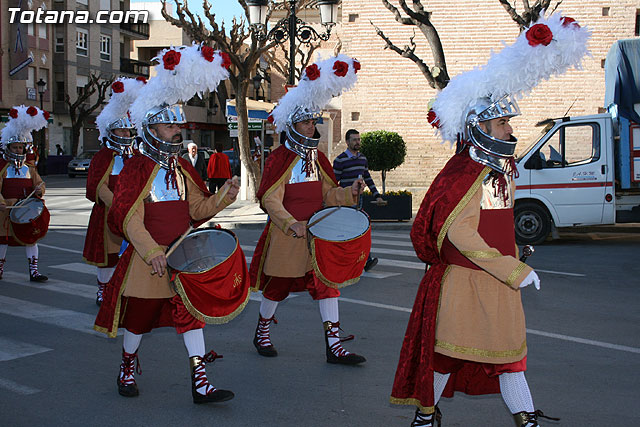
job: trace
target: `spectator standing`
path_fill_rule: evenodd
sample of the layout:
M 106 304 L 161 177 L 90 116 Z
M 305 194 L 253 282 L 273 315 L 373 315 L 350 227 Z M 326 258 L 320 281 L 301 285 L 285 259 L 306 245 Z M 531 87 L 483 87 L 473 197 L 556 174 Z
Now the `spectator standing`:
M 227 179 L 231 178 L 231 169 L 229 159 L 227 155 L 223 153 L 223 147 L 221 143 L 215 143 L 215 152 L 210 157 L 207 168 L 207 173 L 209 180 L 209 192 L 214 193 L 224 185 Z
M 183 158 L 189 160 L 200 176 L 204 180 L 202 181 L 207 181 L 207 176 L 204 157 L 203 155 L 199 155 L 197 146 L 194 142 L 190 142 L 187 146 L 188 152 L 183 155 Z
M 377 189 L 368 169 L 368 162 L 365 156 L 360 152 L 361 144 L 361 138 L 359 132 L 354 129 L 349 129 L 345 135 L 346 144 L 348 148 L 334 159 L 333 166 L 334 173 L 341 187 L 350 187 L 357 178 L 362 177 L 373 195 L 379 204 L 384 201 Z M 367 272 L 378 263 L 378 258 L 372 258 L 370 254 L 364 269 Z
M 60 156 L 65 154 L 63 149 L 60 144 L 56 144 L 56 155 Z

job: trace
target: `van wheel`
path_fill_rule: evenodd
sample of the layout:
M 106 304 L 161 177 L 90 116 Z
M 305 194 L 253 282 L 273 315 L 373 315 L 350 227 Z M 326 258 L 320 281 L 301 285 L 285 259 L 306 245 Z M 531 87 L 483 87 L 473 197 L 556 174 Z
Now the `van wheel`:
M 530 244 L 534 245 L 544 242 L 551 229 L 551 220 L 550 216 L 544 207 L 532 202 L 522 202 L 517 205 L 514 212 L 515 232 L 516 242 L 521 245 Z

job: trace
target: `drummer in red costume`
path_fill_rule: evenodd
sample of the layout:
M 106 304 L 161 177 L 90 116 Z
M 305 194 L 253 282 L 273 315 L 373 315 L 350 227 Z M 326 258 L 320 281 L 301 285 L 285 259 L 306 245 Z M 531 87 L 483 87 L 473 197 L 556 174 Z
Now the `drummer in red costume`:
M 525 376 L 527 357 L 525 319 L 521 299 L 521 289 L 532 284 L 539 290 L 540 282 L 536 272 L 518 259 L 513 220 L 513 211 L 516 169 L 514 154 L 516 143 L 509 120 L 520 113 L 515 98 L 529 92 L 539 81 L 564 72 L 572 65 L 578 66 L 585 51 L 589 32 L 581 28 L 571 19 L 555 15 L 541 20 L 522 34 L 516 43 L 493 55 L 486 66 L 455 77 L 438 95 L 429 118 L 445 141 L 458 142 L 458 150 L 434 180 L 423 201 L 411 231 L 411 237 L 417 256 L 429 266 L 419 288 L 404 339 L 391 396 L 391 402 L 418 406 L 411 427 L 439 426 L 441 414 L 436 406 L 441 396 L 452 397 L 454 390 L 474 395 L 496 393 L 501 394 L 518 427 L 538 427 L 538 417 L 544 417 L 541 411 L 536 411 Z M 499 425 L 498 420 L 486 420 L 482 425 Z M 479 423 L 477 417 L 470 417 L 474 425 Z
M 254 338 L 254 345 L 260 355 L 268 357 L 277 356 L 277 352 L 270 339 L 270 323 L 275 321 L 274 315 L 279 302 L 285 299 L 290 292 L 307 290 L 313 299 L 318 301 L 325 334 L 327 362 L 354 365 L 366 361 L 364 357 L 348 351 L 342 347 L 339 335 L 339 321 L 338 298 L 340 291 L 321 282 L 313 271 L 307 241 L 306 223 L 313 213 L 325 206 L 350 206 L 355 204 L 364 186 L 362 179 L 356 180 L 351 187 L 340 188 L 334 176 L 331 164 L 323 153 L 318 150 L 319 136 L 315 125 L 321 111 L 331 98 L 354 85 L 360 64 L 354 59 L 340 55 L 308 66 L 298 86 L 288 91 L 271 114 L 277 130 L 281 132 L 281 145 L 269 155 L 257 195 L 262 207 L 269 215 L 269 220 L 253 255 L 250 270 L 253 289 L 263 291 L 259 319 Z
M 131 398 L 139 394 L 134 372 L 140 373 L 138 362 L 138 349 L 143 335 L 154 328 L 170 326 L 182 335 L 189 356 L 192 384 L 193 403 L 219 402 L 231 399 L 234 395 L 231 391 L 216 389 L 208 381 L 204 364 L 221 357 L 212 351 L 206 354 L 203 330 L 204 323 L 190 314 L 183 301 L 170 285 L 165 252 L 167 246 L 185 232 L 191 223 L 196 226 L 209 219 L 234 201 L 239 188 L 230 179 L 217 196 L 211 196 L 199 175 L 187 160 L 180 157 L 181 141 L 181 125 L 186 123 L 182 107 L 177 102 L 185 102 L 194 96 L 195 92 L 214 91 L 221 80 L 228 78 L 228 60 L 225 55 L 206 46 L 193 45 L 162 50 L 158 57 L 159 63 L 155 68 L 156 75 L 142 89 L 129 111 L 140 137 L 139 154 L 128 160 L 122 170 L 114 192 L 113 203 L 108 214 L 108 224 L 114 233 L 124 237 L 129 244 L 124 252 L 106 289 L 94 328 L 112 337 L 116 336 L 118 327 L 124 328 L 122 359 L 117 382 L 119 394 Z
M 118 260 L 118 255 L 121 247 L 122 239 L 111 232 L 106 223 L 108 210 L 112 203 L 114 190 L 125 161 L 133 155 L 132 145 L 134 137 L 135 128 L 129 119 L 127 111 L 129 107 L 146 81 L 142 79 L 120 78 L 111 85 L 112 93 L 109 102 L 95 120 L 100 132 L 100 139 L 104 145 L 92 159 L 88 175 L 86 187 L 86 197 L 95 203 L 92 210 L 86 235 L 83 255 L 84 261 L 97 267 L 97 276 L 98 288 L 96 300 L 97 305 L 101 304 L 105 287 L 112 275 Z
M 42 197 L 45 191 L 45 184 L 38 173 L 34 164 L 26 162 L 27 146 L 32 143 L 31 132 L 39 130 L 47 126 L 49 113 L 33 106 L 28 107 L 21 105 L 11 109 L 9 113 L 9 121 L 2 131 L 2 159 L 0 159 L 0 222 L 1 226 L 0 245 L 0 279 L 2 278 L 8 245 L 13 246 L 25 246 L 29 267 L 30 281 L 43 282 L 47 280 L 47 276 L 40 274 L 38 270 L 39 251 L 36 241 L 45 236 L 49 221 L 49 212 L 44 209 L 36 227 L 29 225 L 30 233 L 34 238 L 28 240 L 24 237 L 16 234 L 9 219 L 10 210 L 9 206 L 15 205 L 19 200 L 23 199 L 34 191 L 33 196 Z

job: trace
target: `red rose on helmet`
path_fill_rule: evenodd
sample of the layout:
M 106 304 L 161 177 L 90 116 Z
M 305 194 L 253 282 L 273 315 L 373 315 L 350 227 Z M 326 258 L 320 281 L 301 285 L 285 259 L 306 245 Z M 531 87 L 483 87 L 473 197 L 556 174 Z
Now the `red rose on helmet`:
M 431 109 L 430 109 L 428 113 L 427 118 L 428 121 L 433 127 L 438 128 L 440 127 L 440 123 L 435 112 Z
M 37 115 L 38 113 L 38 112 L 37 108 L 31 106 L 26 110 L 27 114 L 28 114 L 33 117 Z
M 135 80 L 140 81 L 145 84 L 147 83 L 147 79 L 146 78 L 142 76 L 139 76 L 135 78 L 137 79 Z
M 46 121 L 47 120 L 50 118 L 50 113 L 46 111 L 43 110 L 43 115 Z
M 346 75 L 348 71 L 349 65 L 345 62 L 341 61 L 337 60 L 339 61 L 335 61 L 334 66 L 333 65 L 334 72 L 337 76 L 342 77 Z
M 207 60 L 208 62 L 212 62 L 214 57 L 214 49 L 208 46 L 203 46 L 201 50 L 202 55 L 206 61 Z
M 563 26 L 566 27 L 571 25 L 572 24 L 580 28 L 580 26 L 573 18 L 569 17 L 561 17 L 561 21 Z
M 358 61 L 354 59 L 353 62 L 353 66 L 355 74 L 356 73 L 361 69 L 361 65 Z
M 274 119 L 272 115 L 270 114 L 269 113 L 267 120 L 270 123 L 274 123 Z
M 181 53 L 177 51 L 173 50 L 170 50 L 164 54 L 162 60 L 163 60 L 164 68 L 168 70 L 174 70 L 177 65 L 179 64 L 181 56 Z
M 14 108 L 12 108 L 11 110 L 10 108 L 9 116 L 14 119 L 16 119 L 18 116 L 18 110 Z
M 229 68 L 231 65 L 231 61 L 229 55 L 225 52 L 220 52 L 220 54 L 223 60 L 222 65 L 224 68 L 229 69 Z
M 313 64 L 305 68 L 305 73 L 309 80 L 313 81 L 320 77 L 320 71 L 317 65 Z
M 536 24 L 527 30 L 526 35 L 529 45 L 533 46 L 537 46 L 541 44 L 545 46 L 549 45 L 553 38 L 553 33 L 547 25 L 543 24 Z
M 122 93 L 124 90 L 124 85 L 121 81 L 117 81 L 113 83 L 111 87 L 113 92 L 116 93 Z

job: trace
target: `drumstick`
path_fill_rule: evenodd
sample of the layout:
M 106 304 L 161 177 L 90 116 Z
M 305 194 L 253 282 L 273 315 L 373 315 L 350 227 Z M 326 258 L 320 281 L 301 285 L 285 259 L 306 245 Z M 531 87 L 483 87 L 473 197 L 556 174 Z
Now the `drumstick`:
M 217 208 L 221 202 L 224 198 L 231 187 L 231 184 L 223 189 L 215 206 Z M 236 184 L 238 180 L 238 177 L 236 176 L 235 175 L 232 179 L 232 185 Z
M 193 227 L 190 225 L 186 231 L 185 231 L 165 254 L 165 258 L 168 258 L 188 235 L 192 230 L 193 232 Z M 153 271 L 152 270 L 151 275 L 155 275 L 157 271 Z
M 319 222 L 323 220 L 334 213 L 338 211 L 341 207 L 342 206 L 338 206 L 337 208 L 325 214 L 319 218 L 313 221 L 312 223 L 308 224 L 307 224 L 306 228 L 308 229 L 315 225 Z
M 17 203 L 16 204 L 16 205 L 20 205 L 25 202 L 24 201 L 28 199 L 39 189 L 42 184 L 43 183 L 41 183 L 36 186 L 35 187 L 31 193 L 23 199 Z

